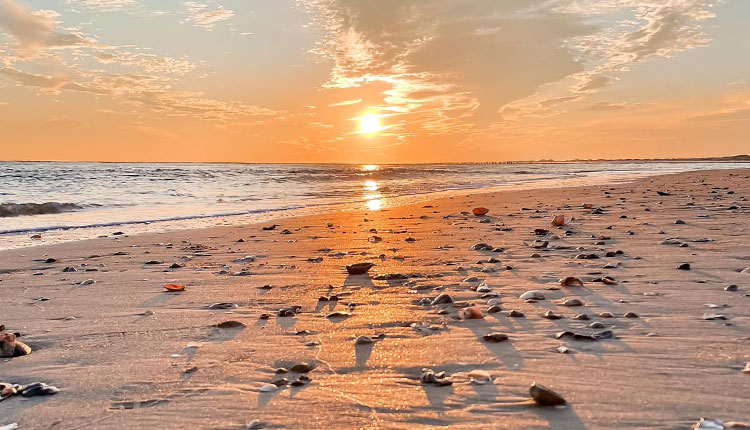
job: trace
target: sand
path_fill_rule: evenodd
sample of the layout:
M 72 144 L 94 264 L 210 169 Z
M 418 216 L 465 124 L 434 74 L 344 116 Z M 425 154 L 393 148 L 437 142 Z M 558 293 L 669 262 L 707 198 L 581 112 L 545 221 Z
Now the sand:
M 262 230 L 271 223 L 133 236 L 115 236 L 67 244 L 29 247 L 0 253 L 1 323 L 35 350 L 29 356 L 0 359 L 0 381 L 19 383 L 42 381 L 60 388 L 58 395 L 32 398 L 12 397 L 0 403 L 0 426 L 16 422 L 21 429 L 197 428 L 238 429 L 257 418 L 269 429 L 522 429 L 688 428 L 704 415 L 727 421 L 750 421 L 750 376 L 741 372 L 750 355 L 750 273 L 739 273 L 750 265 L 750 170 L 695 172 L 651 177 L 617 185 L 456 195 L 417 205 L 284 219 L 275 230 Z M 308 385 L 261 392 L 260 387 L 282 376 L 294 381 L 299 374 L 276 375 L 273 370 L 302 362 L 314 365 Z M 569 402 L 565 407 L 542 407 L 528 397 L 532 380 L 554 389 Z M 586 325 L 599 321 L 615 338 L 595 341 L 554 338 L 559 331 L 597 332 Z M 511 318 L 502 312 L 490 314 L 472 276 L 499 295 L 502 311 L 518 310 L 525 318 Z M 442 387 L 420 383 L 421 368 L 445 371 L 454 384 Z M 376 264 L 367 275 L 347 275 L 344 265 L 366 260 Z M 462 321 L 460 311 L 471 302 L 481 306 L 485 318 Z M 468 372 L 477 369 L 489 371 L 494 381 L 483 385 L 469 383 Z M 418 302 L 447 292 L 456 303 L 430 306 Z M 540 290 L 547 299 L 529 304 L 517 297 L 528 290 Z M 493 332 L 508 334 L 509 341 L 488 344 L 481 336 Z M 300 304 L 302 310 L 294 317 L 276 317 L 278 309 Z M 559 277 L 579 277 L 585 286 L 560 287 Z M 491 209 L 486 218 L 462 213 L 478 205 Z M 563 214 L 570 223 L 558 229 L 549 223 L 554 215 Z M 207 307 L 216 302 L 237 303 L 236 309 L 212 310 Z M 228 320 L 243 322 L 245 327 L 222 329 L 215 324 Z M 170 293 L 162 287 L 169 282 L 187 286 L 184 292 Z M 405 280 L 377 280 L 377 274 L 408 274 Z M 470 251 L 472 245 L 483 242 L 504 250 Z M 561 299 L 581 299 L 583 307 L 561 307 Z M 351 311 L 349 318 L 326 319 L 331 311 Z M 549 250 L 529 247 L 537 239 L 549 241 Z M 592 281 L 605 275 L 617 280 L 615 286 Z M 705 313 L 724 314 L 728 320 L 703 320 Z M 354 345 L 361 335 L 376 338 L 373 344 Z M 549 309 L 565 318 L 552 320 L 541 317 Z M 338 295 L 338 302 L 320 302 L 319 296 Z M 543 237 L 533 234 L 538 227 L 552 231 Z M 581 254 L 597 254 L 598 259 L 574 258 Z M 582 312 L 591 316 L 589 321 L 573 319 Z M 723 290 L 731 284 L 739 285 L 736 292 Z M 672 236 L 677 244 L 659 244 Z M 624 254 L 605 258 L 607 250 Z M 692 270 L 676 269 L 687 262 Z M 69 265 L 78 272 L 62 272 Z M 485 263 L 492 256 L 500 263 Z M 639 318 L 624 318 L 631 311 Z

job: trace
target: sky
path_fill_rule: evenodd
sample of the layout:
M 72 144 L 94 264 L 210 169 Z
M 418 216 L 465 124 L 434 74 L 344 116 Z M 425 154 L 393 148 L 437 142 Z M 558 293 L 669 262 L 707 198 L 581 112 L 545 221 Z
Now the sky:
M 412 163 L 431 162 L 479 162 L 546 159 L 653 158 L 720 156 L 750 153 L 750 0 L 195 0 L 0 0 L 0 160 Z

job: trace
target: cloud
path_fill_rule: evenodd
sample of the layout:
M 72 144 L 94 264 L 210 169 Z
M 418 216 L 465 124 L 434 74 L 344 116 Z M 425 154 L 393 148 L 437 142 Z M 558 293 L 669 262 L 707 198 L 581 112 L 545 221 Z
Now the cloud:
M 22 86 L 39 88 L 41 92 L 49 94 L 59 94 L 65 91 L 79 92 L 112 97 L 126 104 L 137 105 L 156 113 L 177 117 L 191 117 L 203 120 L 223 122 L 251 117 L 268 117 L 281 114 L 279 111 L 235 101 L 226 101 L 205 97 L 202 92 L 169 90 L 169 81 L 150 76 L 136 75 L 110 75 L 87 73 L 75 80 L 71 77 L 34 74 L 11 68 L 0 67 L 0 75 L 12 80 Z
M 330 59 L 333 64 L 325 89 L 364 88 L 379 84 L 388 84 L 382 102 L 372 108 L 409 116 L 397 128 L 399 132 L 420 135 L 455 133 L 485 135 L 483 129 L 498 133 L 516 126 L 509 123 L 526 118 L 542 119 L 558 115 L 562 103 L 575 101 L 606 88 L 628 71 L 630 65 L 656 58 L 665 58 L 710 43 L 701 26 L 714 15 L 707 0 L 429 0 L 385 0 L 374 2 L 351 0 L 297 0 L 312 15 L 314 24 L 324 32 L 312 52 Z
M 714 112 L 693 116 L 688 120 L 701 121 L 750 121 L 750 108 L 743 108 L 741 109 L 735 109 L 721 110 Z
M 51 76 L 47 75 L 27 73 L 10 67 L 0 67 L 0 75 L 12 80 L 23 86 L 34 87 L 40 88 L 44 92 L 54 94 L 58 94 L 63 86 L 70 80 L 68 78 Z
M 48 10 L 32 11 L 27 7 L 16 0 L 0 0 L 0 30 L 12 36 L 17 43 L 18 54 L 23 58 L 33 57 L 41 51 L 48 48 L 65 48 L 92 45 L 95 41 L 75 32 L 64 33 L 56 31 L 58 24 L 56 20 L 60 15 L 56 12 Z
M 609 76 L 596 73 L 585 73 L 580 75 L 580 80 L 579 84 L 575 88 L 575 92 L 592 92 L 598 90 L 607 86 L 613 81 L 613 78 Z
M 357 104 L 361 103 L 364 100 L 360 98 L 361 99 L 352 100 L 348 100 L 334 103 L 327 105 L 330 107 L 345 106 L 350 105 Z
M 212 8 L 209 5 L 195 2 L 186 2 L 185 5 L 187 9 L 188 16 L 188 20 L 198 27 L 209 29 L 213 28 L 216 23 L 230 19 L 234 15 L 234 11 L 226 9 L 222 7 Z
M 71 4 L 80 4 L 86 7 L 102 10 L 109 11 L 119 10 L 125 7 L 133 5 L 137 3 L 137 0 L 66 0 L 66 3 Z
M 475 1 L 436 0 L 428 2 L 420 1 L 386 0 L 374 2 L 346 0 L 299 0 L 314 17 L 315 24 L 326 31 L 313 52 L 333 60 L 333 66 L 327 88 L 347 88 L 370 85 L 375 82 L 385 82 L 392 86 L 386 93 L 384 109 L 424 116 L 418 123 L 426 133 L 460 130 L 473 125 L 482 126 L 499 119 L 499 110 L 506 104 L 532 94 L 542 85 L 581 71 L 583 67 L 565 45 L 567 39 L 593 32 L 595 28 L 571 14 L 558 13 L 550 8 L 544 0 L 516 1 L 479 0 Z
M 185 59 L 177 59 L 170 57 L 159 57 L 153 54 L 137 53 L 125 50 L 98 51 L 97 57 L 98 61 L 104 64 L 116 64 L 128 66 L 134 66 L 146 72 L 153 73 L 165 73 L 181 75 L 188 73 L 196 68 L 195 64 Z
M 646 107 L 650 104 L 640 103 L 614 102 L 599 101 L 589 106 L 584 110 L 591 111 L 617 111 L 627 109 L 636 109 Z
M 620 12 L 634 13 L 634 19 L 626 19 L 616 22 L 616 26 L 604 29 L 594 34 L 574 39 L 574 46 L 586 57 L 597 64 L 594 68 L 576 76 L 578 83 L 572 88 L 575 92 L 593 92 L 608 86 L 614 79 L 607 73 L 628 71 L 630 65 L 658 57 L 669 58 L 681 52 L 709 45 L 710 39 L 703 29 L 701 23 L 716 16 L 711 10 L 711 4 L 706 0 L 603 0 L 599 2 L 588 0 L 570 0 L 559 9 L 578 12 L 585 10 L 590 14 Z

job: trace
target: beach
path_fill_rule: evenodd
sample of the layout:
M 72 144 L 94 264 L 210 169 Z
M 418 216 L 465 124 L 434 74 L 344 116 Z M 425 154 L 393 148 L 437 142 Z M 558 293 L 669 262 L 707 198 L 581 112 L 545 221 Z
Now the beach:
M 697 171 L 641 178 L 619 184 L 484 192 L 477 190 L 409 205 L 317 214 L 254 224 L 131 235 L 121 234 L 87 240 L 0 251 L 1 323 L 34 350 L 30 355 L 0 359 L 0 381 L 21 384 L 41 381 L 59 388 L 61 392 L 47 397 L 12 397 L 0 402 L 0 426 L 17 422 L 22 429 L 157 428 L 239 429 L 256 419 L 264 429 L 558 429 L 655 428 L 688 429 L 702 417 L 747 424 L 750 376 L 742 372 L 750 358 L 750 169 Z M 535 381 L 559 393 L 568 403 L 563 406 L 541 406 L 531 399 L 528 388 Z M 422 383 L 423 368 L 446 373 L 449 384 Z M 349 275 L 344 266 L 362 262 L 375 263 L 366 274 Z M 518 297 L 535 289 L 544 299 L 528 301 Z M 507 340 L 487 342 L 485 334 L 506 334 Z M 490 209 L 485 217 L 471 214 L 477 206 Z M 166 284 L 184 285 L 184 291 L 167 292 Z M 466 318 L 474 304 L 483 318 Z M 556 215 L 564 215 L 564 226 L 550 225 Z M 452 301 L 431 304 L 443 292 Z

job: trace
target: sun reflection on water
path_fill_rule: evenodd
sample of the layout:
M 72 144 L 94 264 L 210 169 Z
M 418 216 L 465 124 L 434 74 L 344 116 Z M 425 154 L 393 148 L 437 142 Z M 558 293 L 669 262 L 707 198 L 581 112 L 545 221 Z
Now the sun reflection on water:
M 361 166 L 361 170 L 366 172 L 375 171 L 379 170 L 379 165 L 369 164 L 367 165 L 363 165 Z

